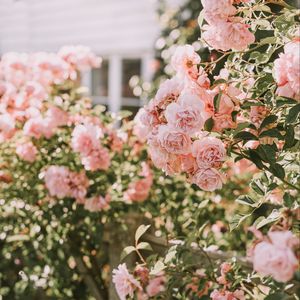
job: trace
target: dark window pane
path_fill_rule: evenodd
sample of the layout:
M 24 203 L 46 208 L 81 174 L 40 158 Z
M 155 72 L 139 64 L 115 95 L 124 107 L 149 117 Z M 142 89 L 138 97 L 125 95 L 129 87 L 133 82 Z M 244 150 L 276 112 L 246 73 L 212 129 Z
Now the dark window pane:
M 132 89 L 130 86 L 129 82 L 132 77 L 136 75 L 140 76 L 141 74 L 141 60 L 139 59 L 125 59 L 124 61 L 123 59 L 122 70 L 122 96 L 131 98 L 135 97 L 136 98 L 133 93 Z
M 97 68 L 92 70 L 92 96 L 98 96 L 107 97 L 108 95 L 108 77 L 109 65 L 107 60 L 103 60 L 101 67 L 102 68 Z

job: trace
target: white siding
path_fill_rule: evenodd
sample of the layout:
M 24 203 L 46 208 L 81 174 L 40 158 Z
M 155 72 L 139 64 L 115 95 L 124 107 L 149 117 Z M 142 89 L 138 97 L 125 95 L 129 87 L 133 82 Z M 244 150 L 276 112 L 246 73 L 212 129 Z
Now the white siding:
M 89 46 L 100 55 L 109 56 L 113 54 L 137 54 L 151 51 L 155 38 L 158 33 L 158 28 L 155 11 L 156 2 L 153 0 L 0 0 L 0 52 L 13 51 L 36 51 L 40 50 L 55 51 L 61 46 L 67 44 L 83 44 Z

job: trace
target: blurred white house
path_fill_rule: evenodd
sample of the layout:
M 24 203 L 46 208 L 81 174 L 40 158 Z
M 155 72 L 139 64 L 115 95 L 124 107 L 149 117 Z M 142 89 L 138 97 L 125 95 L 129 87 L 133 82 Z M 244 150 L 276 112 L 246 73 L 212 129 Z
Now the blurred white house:
M 111 111 L 117 111 L 121 108 L 136 107 L 141 105 L 140 101 L 129 86 L 129 80 L 134 75 L 140 75 L 146 82 L 151 79 L 153 67 L 153 45 L 159 33 L 159 27 L 156 14 L 156 0 L 0 0 L 0 55 L 8 51 L 26 52 L 43 51 L 57 51 L 62 45 L 75 45 L 80 44 L 88 46 L 104 59 L 101 67 L 83 75 L 84 84 L 89 87 L 95 102 L 107 105 Z

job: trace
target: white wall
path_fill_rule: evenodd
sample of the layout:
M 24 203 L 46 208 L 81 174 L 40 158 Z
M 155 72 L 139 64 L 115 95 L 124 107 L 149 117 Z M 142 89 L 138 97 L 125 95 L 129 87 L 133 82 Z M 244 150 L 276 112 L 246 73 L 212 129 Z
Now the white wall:
M 97 54 L 109 60 L 110 65 L 109 78 L 109 93 L 108 97 L 110 109 L 117 112 L 122 104 L 121 88 L 122 58 L 140 58 L 142 62 L 142 75 L 145 80 L 151 80 L 151 59 L 153 55 L 153 47 L 155 40 L 159 33 L 159 27 L 156 12 L 156 0 L 0 0 L 0 54 L 10 51 L 24 52 L 47 51 L 57 51 L 62 45 L 80 44 L 88 46 Z M 91 74 L 84 74 L 84 84 L 91 88 Z M 107 101 L 94 98 L 96 101 Z
M 151 50 L 155 39 L 158 33 L 158 25 L 155 12 L 155 5 L 156 1 L 152 0 L 0 0 L 0 52 L 12 51 L 35 51 L 40 50 L 55 51 L 61 46 L 67 44 L 83 44 L 89 46 L 97 53 L 103 55 L 119 54 L 128 53 L 132 54 Z

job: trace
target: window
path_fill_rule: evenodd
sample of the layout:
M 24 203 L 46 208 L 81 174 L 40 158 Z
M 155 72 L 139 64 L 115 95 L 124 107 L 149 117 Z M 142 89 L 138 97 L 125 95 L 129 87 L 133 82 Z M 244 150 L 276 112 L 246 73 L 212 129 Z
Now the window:
M 92 96 L 97 97 L 108 97 L 108 79 L 109 65 L 108 60 L 103 60 L 103 61 L 100 68 L 93 69 L 92 72 L 92 89 L 91 87 L 92 92 Z
M 133 76 L 140 76 L 141 74 L 141 59 L 124 59 L 122 65 L 122 97 L 125 98 L 138 98 L 138 97 L 134 95 L 132 88 L 130 85 L 130 80 L 131 80 Z

